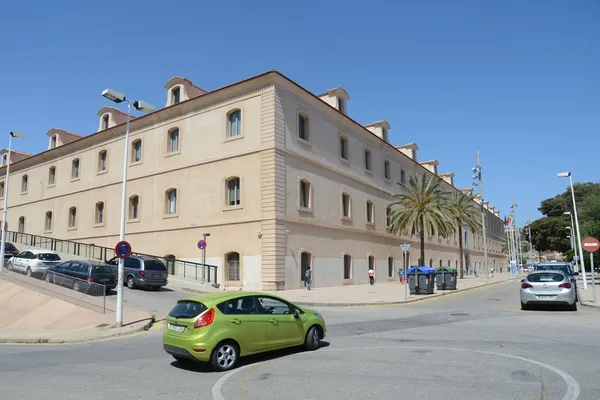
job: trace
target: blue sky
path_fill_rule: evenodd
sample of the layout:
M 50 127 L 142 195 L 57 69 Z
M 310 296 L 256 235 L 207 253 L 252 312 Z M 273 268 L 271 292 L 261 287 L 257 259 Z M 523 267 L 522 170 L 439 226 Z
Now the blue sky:
M 207 91 L 274 68 L 317 94 L 342 85 L 352 96 L 347 108 L 354 119 L 364 124 L 385 118 L 392 125 L 391 139 L 394 144 L 418 143 L 420 160 L 438 158 L 441 172 L 455 172 L 457 187 L 470 187 L 476 151 L 481 150 L 485 197 L 505 213 L 513 197 L 519 205 L 518 223 L 539 217 L 538 202 L 566 189 L 568 181 L 556 177 L 556 172 L 571 170 L 576 181 L 598 181 L 600 92 L 600 5 L 598 1 L 531 0 L 475 1 L 462 0 L 376 1 L 243 1 L 211 2 L 189 1 L 85 1 L 36 2 L 23 0 L 4 4 L 0 13 L 0 83 L 4 95 L 0 97 L 0 132 L 23 131 L 29 135 L 15 146 L 18 151 L 39 152 L 47 148 L 47 131 L 53 126 L 84 135 L 95 131 L 98 123 L 97 111 L 108 102 L 99 95 L 107 86 L 164 107 L 166 80 L 182 74 Z

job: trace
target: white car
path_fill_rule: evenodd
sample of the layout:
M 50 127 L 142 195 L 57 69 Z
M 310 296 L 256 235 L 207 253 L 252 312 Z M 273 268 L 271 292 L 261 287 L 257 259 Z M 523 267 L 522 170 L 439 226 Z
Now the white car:
M 27 276 L 38 275 L 43 275 L 49 267 L 55 266 L 61 262 L 60 256 L 55 252 L 47 250 L 27 249 L 22 251 L 8 260 L 8 268 L 14 271 L 25 273 Z

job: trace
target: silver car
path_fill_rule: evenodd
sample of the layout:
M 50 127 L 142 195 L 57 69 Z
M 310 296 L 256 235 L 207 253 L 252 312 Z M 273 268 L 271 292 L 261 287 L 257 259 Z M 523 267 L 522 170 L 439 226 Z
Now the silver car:
M 574 280 L 561 271 L 543 270 L 545 271 L 536 271 L 528 275 L 527 278 L 522 280 L 520 293 L 521 305 L 521 310 L 527 310 L 536 305 L 547 304 L 564 305 L 568 306 L 571 311 L 577 311 L 577 292 Z

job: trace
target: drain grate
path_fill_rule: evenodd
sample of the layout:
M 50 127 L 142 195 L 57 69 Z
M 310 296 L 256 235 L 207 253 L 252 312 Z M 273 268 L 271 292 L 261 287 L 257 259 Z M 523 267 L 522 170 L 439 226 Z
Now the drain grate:
M 468 316 L 471 314 L 467 313 L 453 313 L 450 315 L 455 316 Z

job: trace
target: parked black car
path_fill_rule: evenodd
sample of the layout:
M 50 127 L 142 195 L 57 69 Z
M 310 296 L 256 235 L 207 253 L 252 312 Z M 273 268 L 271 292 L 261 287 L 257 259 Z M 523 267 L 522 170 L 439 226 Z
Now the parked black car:
M 165 264 L 160 260 L 156 258 L 147 256 L 136 256 L 127 257 L 124 261 L 124 283 L 128 288 L 133 289 L 139 287 L 149 288 L 154 290 L 158 290 L 163 286 L 168 285 L 168 273 Z M 118 273 L 118 263 L 119 259 L 116 257 L 106 262 Z
M 9 242 L 5 242 L 5 249 L 4 256 L 5 260 L 7 260 L 18 254 L 19 252 L 15 245 Z
M 93 295 L 102 295 L 99 290 L 102 284 L 105 288 L 106 293 L 115 288 L 117 283 L 117 277 L 110 265 L 98 261 L 88 260 L 70 260 L 62 263 L 47 270 L 44 278 L 46 282 L 58 284 L 62 286 L 69 287 L 77 291 L 81 291 Z

